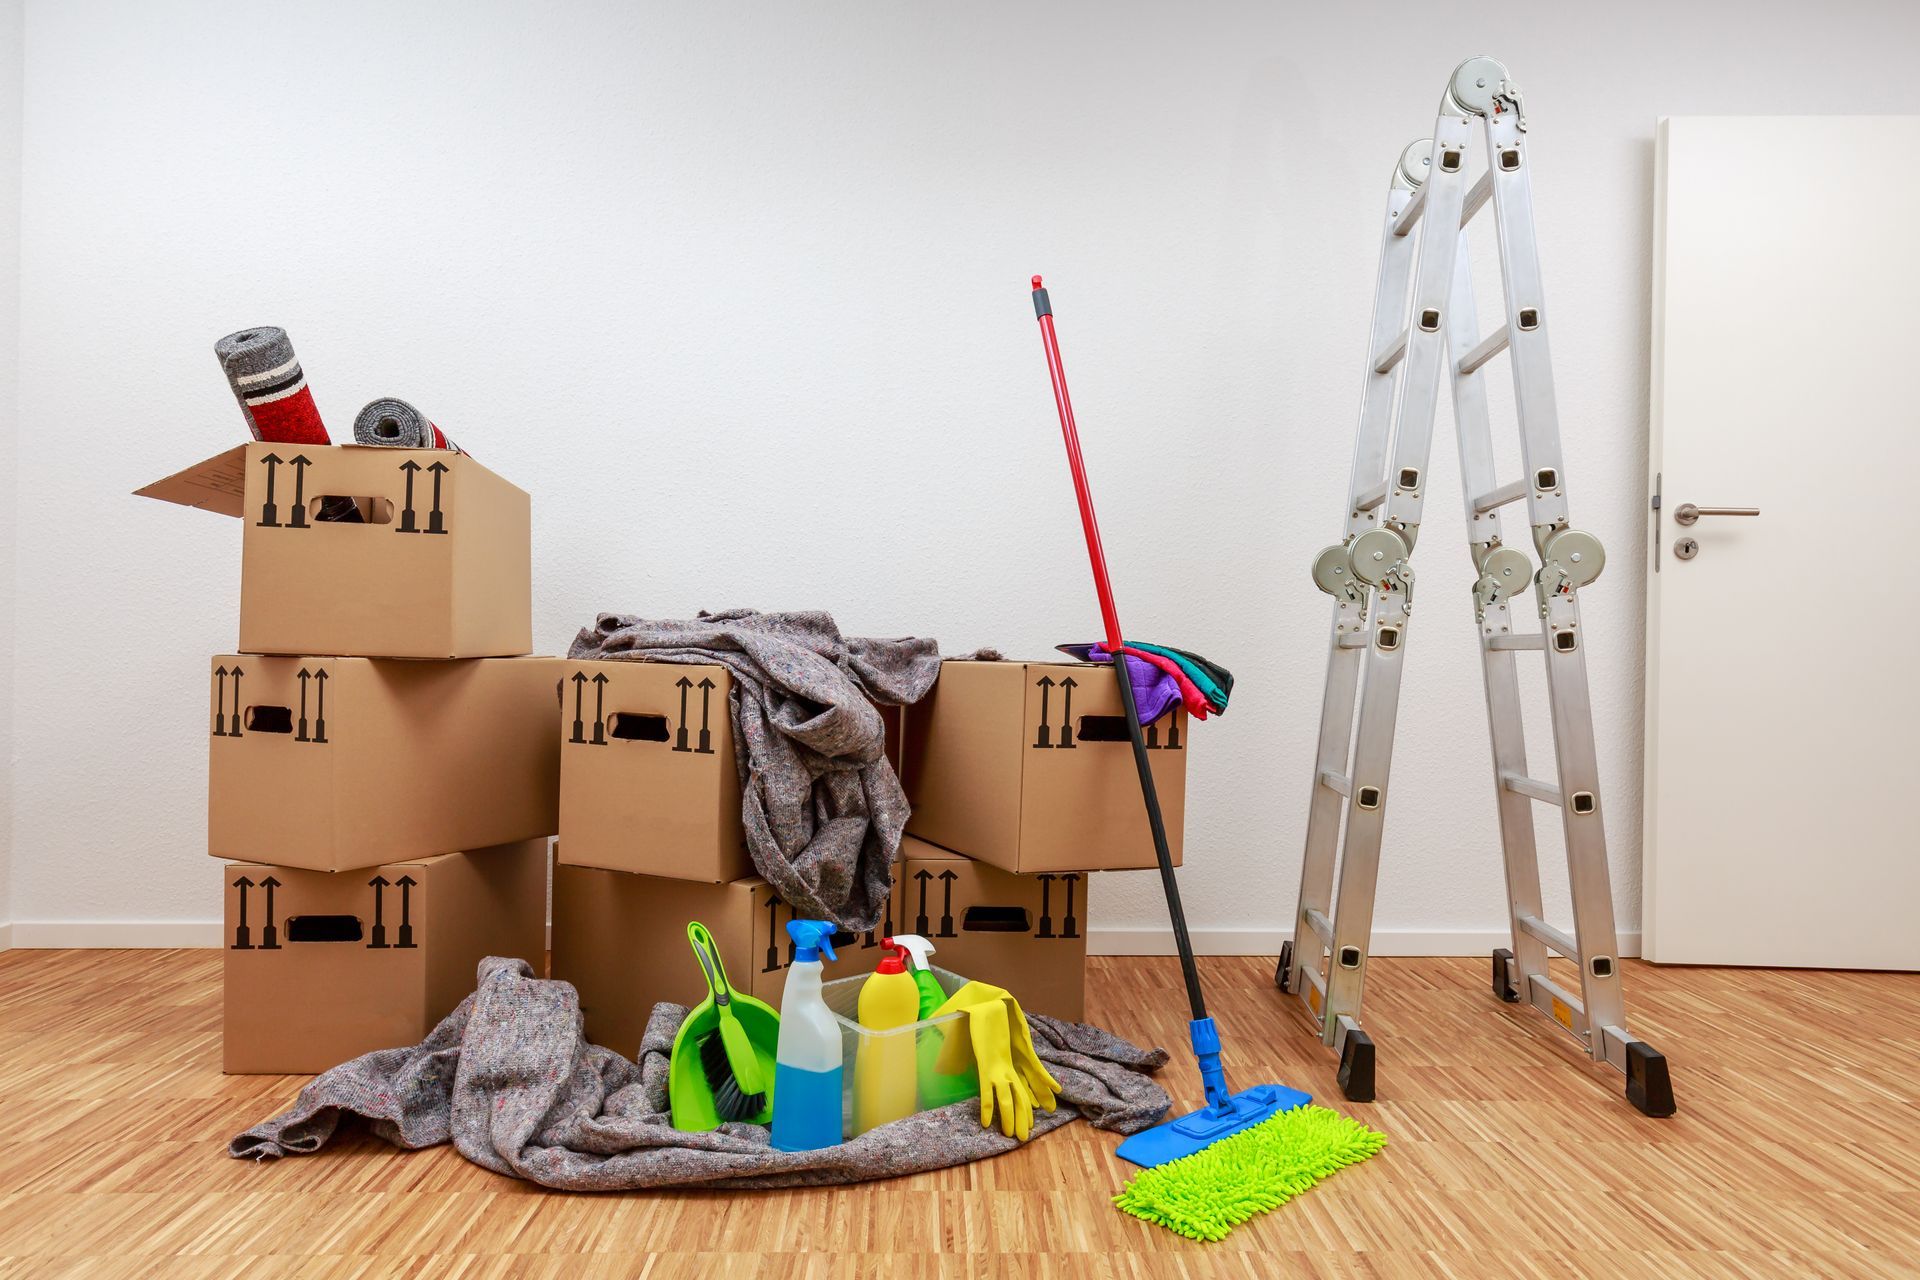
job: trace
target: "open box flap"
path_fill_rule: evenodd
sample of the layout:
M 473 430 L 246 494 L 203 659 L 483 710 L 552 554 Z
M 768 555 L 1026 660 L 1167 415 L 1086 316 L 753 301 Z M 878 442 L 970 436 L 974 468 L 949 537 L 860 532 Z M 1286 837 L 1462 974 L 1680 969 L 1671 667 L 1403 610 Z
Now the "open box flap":
M 135 494 L 239 518 L 243 511 L 246 445 L 242 444 L 135 491 Z

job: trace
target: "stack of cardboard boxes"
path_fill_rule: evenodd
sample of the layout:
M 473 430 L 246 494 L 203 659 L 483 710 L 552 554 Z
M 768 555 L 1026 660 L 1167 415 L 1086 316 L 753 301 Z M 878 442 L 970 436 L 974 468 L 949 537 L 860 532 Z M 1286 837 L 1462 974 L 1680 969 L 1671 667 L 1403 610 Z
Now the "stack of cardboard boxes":
M 889 747 L 913 807 L 886 917 L 875 931 L 840 936 L 831 979 L 871 972 L 887 933 L 919 933 L 933 941 L 939 966 L 1010 989 L 1029 1011 L 1076 1019 L 1084 1015 L 1087 873 L 1155 865 L 1113 670 L 1075 664 L 953 661 L 921 704 L 888 714 Z M 744 842 L 729 706 L 733 683 L 726 668 L 575 660 L 562 666 L 560 835 L 554 885 L 553 974 L 579 988 L 589 1039 L 632 1055 L 655 1001 L 694 1004 L 705 990 L 684 938 L 688 919 L 710 927 L 734 985 L 777 1006 L 792 953 L 785 926 L 795 913 L 753 871 Z M 1184 803 L 1186 713 L 1177 707 L 1146 731 L 1152 765 L 1177 860 Z
M 315 1073 L 366 1051 L 416 1043 L 472 989 L 478 960 L 495 953 L 543 964 L 550 838 L 557 828 L 558 752 L 552 731 L 559 660 L 525 657 L 531 650 L 529 497 L 469 457 L 445 451 L 251 444 L 236 448 L 140 491 L 145 495 L 238 516 L 244 523 L 240 650 L 210 662 L 209 852 L 226 867 L 224 1068 L 229 1072 Z M 360 520 L 320 520 L 323 499 L 352 497 Z

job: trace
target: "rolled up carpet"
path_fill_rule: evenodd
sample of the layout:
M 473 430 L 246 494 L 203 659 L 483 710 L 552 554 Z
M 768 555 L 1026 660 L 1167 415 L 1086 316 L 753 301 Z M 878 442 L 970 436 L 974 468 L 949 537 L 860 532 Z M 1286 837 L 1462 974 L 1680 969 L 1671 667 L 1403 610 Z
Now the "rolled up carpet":
M 328 445 L 330 440 L 285 329 L 263 325 L 231 333 L 217 342 L 215 350 L 254 439 L 278 443 Z
M 331 443 L 285 329 L 273 326 L 260 326 L 231 333 L 216 343 L 216 353 L 254 439 L 266 442 L 323 446 Z M 322 499 L 316 519 L 323 521 L 359 523 L 363 517 L 350 497 L 333 496 Z
M 382 398 L 369 403 L 359 413 L 353 426 L 356 443 L 363 445 L 425 449 L 439 449 L 464 452 L 414 406 L 396 398 Z

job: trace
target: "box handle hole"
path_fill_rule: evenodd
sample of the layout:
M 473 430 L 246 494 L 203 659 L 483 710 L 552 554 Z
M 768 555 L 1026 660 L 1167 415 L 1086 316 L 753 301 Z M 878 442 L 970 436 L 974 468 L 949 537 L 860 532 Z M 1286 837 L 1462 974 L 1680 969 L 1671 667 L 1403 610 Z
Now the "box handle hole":
M 1078 736 L 1081 741 L 1106 742 L 1122 742 L 1130 740 L 1124 716 L 1106 715 L 1086 715 L 1079 719 Z
M 356 497 L 349 495 L 325 495 L 308 500 L 309 517 L 316 522 L 355 523 L 350 519 L 342 520 L 336 513 L 346 504 L 352 504 L 360 513 L 360 523 L 371 525 L 384 525 L 392 523 L 394 508 L 393 500 L 382 497 Z
M 352 915 L 304 915 L 289 917 L 286 922 L 286 936 L 289 943 L 309 942 L 322 943 L 359 942 L 363 936 L 360 918 Z
M 1016 906 L 973 906 L 965 909 L 962 918 L 962 928 L 964 932 L 1007 933 L 1031 933 L 1031 919 L 1027 909 Z
M 609 733 L 616 739 L 634 741 L 666 742 L 670 736 L 665 715 L 617 712 L 612 715 Z
M 249 706 L 244 713 L 244 727 L 248 732 L 290 734 L 293 728 L 291 709 L 285 706 L 263 706 Z

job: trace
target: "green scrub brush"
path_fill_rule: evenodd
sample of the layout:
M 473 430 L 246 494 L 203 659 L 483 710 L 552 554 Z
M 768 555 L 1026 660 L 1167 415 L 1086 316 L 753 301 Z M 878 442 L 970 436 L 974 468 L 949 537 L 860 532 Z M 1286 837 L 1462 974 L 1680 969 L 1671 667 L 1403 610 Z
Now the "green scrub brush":
M 764 1124 L 770 1121 L 773 1070 L 780 1017 L 768 1004 L 731 989 L 716 945 L 703 923 L 689 922 L 686 933 L 709 989 L 709 996 L 690 1012 L 676 1034 L 670 1057 L 669 1092 L 673 1127 L 685 1131 L 709 1131 L 730 1120 Z

